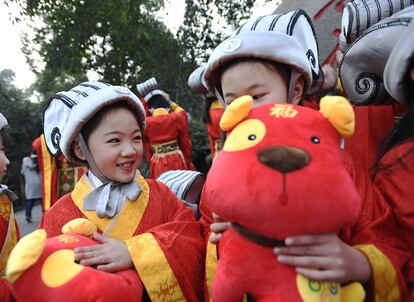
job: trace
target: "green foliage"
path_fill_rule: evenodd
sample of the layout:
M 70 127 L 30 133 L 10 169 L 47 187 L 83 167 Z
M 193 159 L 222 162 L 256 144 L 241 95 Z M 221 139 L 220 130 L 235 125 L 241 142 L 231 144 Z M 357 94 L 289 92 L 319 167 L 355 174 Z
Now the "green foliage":
M 7 152 L 10 163 L 6 177 L 1 181 L 9 186 L 12 190 L 20 195 L 20 190 L 19 185 L 21 164 L 23 156 L 28 156 L 32 150 L 31 143 L 41 132 L 41 111 L 40 104 L 32 103 L 28 100 L 28 94 L 17 88 L 12 84 L 14 76 L 14 72 L 10 70 L 2 70 L 0 73 L 0 111 L 7 119 L 9 124 L 8 128 L 8 132 L 11 138 L 12 142 Z

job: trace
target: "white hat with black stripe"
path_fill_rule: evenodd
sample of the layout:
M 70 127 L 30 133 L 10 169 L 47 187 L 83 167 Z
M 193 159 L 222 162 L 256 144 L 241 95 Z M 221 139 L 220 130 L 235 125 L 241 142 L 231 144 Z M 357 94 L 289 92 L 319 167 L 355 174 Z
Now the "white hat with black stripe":
M 387 91 L 394 99 L 408 105 L 412 105 L 414 101 L 414 95 L 411 94 L 414 92 L 413 82 L 410 76 L 411 69 L 414 69 L 414 22 L 412 22 L 403 35 L 402 35 L 393 49 L 386 64 L 384 72 L 384 84 Z
M 146 81 L 142 83 L 136 85 L 139 96 L 143 98 L 147 103 L 153 96 L 158 95 L 162 95 L 167 101 L 170 99 L 168 94 L 165 92 L 159 89 L 157 81 L 154 76 Z
M 409 6 L 414 4 L 414 0 L 355 0 L 346 4 L 343 11 L 341 25 L 341 33 L 339 38 L 341 49 L 344 51 L 367 29 L 383 19 L 391 16 Z
M 62 152 L 64 156 L 70 160 L 74 159 L 71 148 L 75 138 L 82 128 L 98 111 L 107 106 L 120 101 L 125 101 L 138 111 L 141 131 L 145 128 L 145 111 L 143 105 L 136 95 L 133 94 L 128 88 L 120 86 L 114 86 L 98 82 L 85 82 L 67 91 L 63 91 L 58 93 L 50 98 L 43 114 L 43 118 L 44 134 L 47 147 L 49 151 L 53 156 L 59 156 Z
M 363 34 L 358 37 L 345 53 L 339 67 L 339 75 L 344 90 L 350 101 L 357 105 L 380 105 L 387 104 L 393 101 L 385 89 L 383 79 L 385 66 L 393 49 L 396 45 L 399 39 L 407 30 L 414 17 L 414 4 L 406 8 L 379 22 L 367 29 Z
M 221 94 L 221 86 L 219 76 L 220 68 L 228 62 L 240 58 L 255 58 L 268 60 L 289 66 L 304 77 L 306 93 L 309 94 L 316 92 L 319 88 L 323 79 L 319 62 L 319 58 L 318 47 L 314 29 L 312 22 L 304 10 L 296 10 L 285 14 L 268 15 L 250 19 L 240 27 L 232 36 L 221 43 L 215 48 L 209 59 L 205 68 L 204 78 L 209 90 Z

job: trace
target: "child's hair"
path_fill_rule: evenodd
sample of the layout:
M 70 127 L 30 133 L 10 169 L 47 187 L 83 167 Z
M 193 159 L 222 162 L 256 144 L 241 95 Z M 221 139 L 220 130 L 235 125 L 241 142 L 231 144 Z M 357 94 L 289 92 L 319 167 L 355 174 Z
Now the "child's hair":
M 241 57 L 243 58 L 238 58 L 229 61 L 219 67 L 217 72 L 215 76 L 214 82 L 221 83 L 221 78 L 224 72 L 230 68 L 240 63 L 248 64 L 253 65 L 258 63 L 261 64 L 266 68 L 271 71 L 277 71 L 281 76 L 284 82 L 287 90 L 290 81 L 291 73 L 291 67 L 287 65 L 283 64 L 277 62 L 264 59 L 251 57 Z M 222 88 L 220 83 L 219 86 L 219 91 L 222 95 Z
M 169 108 L 170 106 L 169 102 L 168 101 L 163 95 L 157 94 L 153 96 L 148 100 L 148 104 L 149 108 L 155 109 L 162 108 Z
M 9 146 L 10 144 L 10 138 L 7 130 L 6 127 L 2 127 L 4 128 L 0 129 L 0 135 L 1 141 L 3 145 L 3 146 L 6 150 Z
M 120 108 L 126 109 L 132 113 L 136 120 L 139 126 L 140 124 L 139 118 L 139 114 L 137 110 L 133 107 L 126 101 L 119 101 L 108 106 L 104 107 L 100 110 L 91 118 L 88 121 L 82 128 L 81 133 L 86 143 L 87 143 L 90 136 L 93 132 L 101 123 L 108 114 L 113 110 L 118 109 L 122 109 Z M 140 128 L 141 132 L 144 130 Z

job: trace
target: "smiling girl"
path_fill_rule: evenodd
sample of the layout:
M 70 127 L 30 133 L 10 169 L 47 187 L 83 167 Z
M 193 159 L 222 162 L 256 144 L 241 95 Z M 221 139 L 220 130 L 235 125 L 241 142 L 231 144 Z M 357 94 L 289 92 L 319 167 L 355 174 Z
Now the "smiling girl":
M 86 218 L 94 222 L 99 231 L 93 237 L 103 244 L 75 249 L 75 259 L 82 265 L 96 266 L 98 270 L 113 272 L 135 267 L 151 300 L 199 301 L 202 276 L 201 262 L 202 256 L 202 242 L 199 232 L 199 227 L 190 210 L 186 209 L 167 187 L 154 180 L 145 180 L 138 171 L 143 157 L 142 133 L 145 127 L 145 111 L 139 99 L 127 88 L 95 82 L 83 83 L 69 91 L 59 93 L 51 98 L 44 114 L 45 138 L 50 152 L 54 155 L 61 153 L 71 161 L 83 161 L 88 164 L 89 170 L 76 185 L 72 193 L 64 196 L 44 214 L 39 227 L 46 229 L 48 236 L 60 235 L 63 224 L 75 218 Z

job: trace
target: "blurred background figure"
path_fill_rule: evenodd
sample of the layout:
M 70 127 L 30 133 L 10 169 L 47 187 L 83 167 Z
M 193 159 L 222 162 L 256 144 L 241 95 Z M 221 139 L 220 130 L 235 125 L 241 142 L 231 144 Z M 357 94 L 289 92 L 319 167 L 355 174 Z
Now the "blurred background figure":
M 42 196 L 41 185 L 41 181 L 37 156 L 34 152 L 28 157 L 24 157 L 22 163 L 21 173 L 22 177 L 21 180 L 22 187 L 22 191 L 24 194 L 26 202 L 25 211 L 26 221 L 31 224 L 32 220 L 32 210 L 33 204 L 37 202 L 41 203 Z
M 203 94 L 205 103 L 204 109 L 205 107 L 203 118 L 204 125 L 208 135 L 210 147 L 210 154 L 211 156 L 210 165 L 222 147 L 223 134 L 220 128 L 219 123 L 224 111 L 224 106 L 217 98 L 214 94 L 207 89 L 205 84 L 202 79 L 204 70 L 204 66 L 200 66 L 191 73 L 188 80 L 188 86 L 193 93 L 198 94 Z
M 188 116 L 184 109 L 171 101 L 168 94 L 158 88 L 158 84 L 155 78 L 151 78 L 143 83 L 137 84 L 137 89 L 142 100 L 148 109 L 144 137 L 146 156 L 150 164 L 150 178 L 155 179 L 164 172 L 172 170 L 195 170 L 191 158 L 192 143 L 189 135 Z

